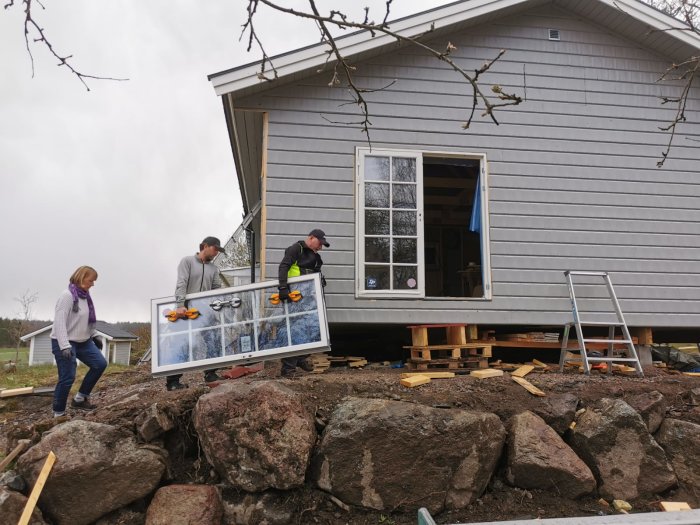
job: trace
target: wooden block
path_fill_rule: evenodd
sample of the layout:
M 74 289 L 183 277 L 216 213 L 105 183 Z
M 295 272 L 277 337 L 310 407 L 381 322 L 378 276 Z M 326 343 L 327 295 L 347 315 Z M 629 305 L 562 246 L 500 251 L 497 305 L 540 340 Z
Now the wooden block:
M 367 365 L 368 363 L 369 362 L 364 359 L 361 360 L 351 361 L 348 362 L 348 367 L 355 368 L 361 367 Z
M 504 373 L 503 370 L 497 369 L 488 368 L 484 369 L 475 370 L 471 371 L 470 375 L 480 379 L 488 378 L 493 377 L 503 376 Z
M 534 369 L 534 366 L 530 365 L 524 365 L 520 367 L 516 370 L 512 372 L 511 371 L 511 376 L 522 377 L 526 376 L 529 373 Z
M 54 453 L 50 451 L 42 468 L 28 499 L 22 514 L 18 522 L 18 525 L 27 525 L 31 519 L 33 511 L 55 461 L 56 457 Z
M 423 384 L 430 383 L 431 379 L 425 375 L 421 374 L 417 374 L 410 377 L 400 379 L 400 383 L 401 385 L 409 388 L 413 388 Z
M 663 501 L 659 503 L 662 510 L 666 512 L 685 511 L 692 510 L 688 503 L 684 502 L 669 502 Z
M 535 359 L 532 360 L 533 365 L 537 367 L 538 368 L 548 368 L 549 366 L 547 364 Z
M 448 344 L 452 344 L 457 345 L 466 344 L 466 337 L 465 326 L 447 326 L 447 340 Z
M 466 329 L 467 331 L 467 338 L 470 340 L 478 339 L 478 326 L 476 325 L 467 325 Z
M 546 396 L 546 394 L 538 388 L 533 385 L 528 381 L 523 378 L 518 377 L 514 376 L 510 376 L 513 380 L 527 390 L 533 395 L 541 397 Z
M 420 375 L 427 377 L 431 379 L 440 379 L 451 378 L 455 377 L 455 372 L 406 372 L 401 374 L 401 378 L 414 377 Z
M 22 395 L 32 394 L 35 388 L 31 386 L 29 387 L 24 387 L 12 389 L 7 389 L 0 392 L 0 398 L 11 397 L 15 396 Z
M 414 346 L 428 346 L 428 330 L 426 326 L 416 326 L 412 327 L 411 326 L 412 344 Z

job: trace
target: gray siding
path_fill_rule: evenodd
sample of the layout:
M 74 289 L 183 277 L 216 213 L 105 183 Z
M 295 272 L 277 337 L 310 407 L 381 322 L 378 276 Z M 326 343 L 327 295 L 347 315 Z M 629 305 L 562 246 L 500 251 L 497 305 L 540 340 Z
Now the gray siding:
M 129 365 L 130 354 L 131 348 L 131 341 L 119 341 L 117 340 L 112 343 L 114 346 L 113 354 L 111 362 L 118 364 Z
M 487 154 L 493 300 L 371 300 L 355 298 L 355 269 L 354 150 L 368 145 L 357 127 L 327 122 L 359 120 L 343 89 L 328 89 L 329 73 L 238 101 L 237 107 L 269 110 L 267 201 L 266 277 L 274 279 L 284 248 L 318 225 L 326 231 L 332 246 L 322 254 L 326 264 L 328 313 L 330 322 L 385 322 L 408 323 L 465 322 L 488 324 L 560 324 L 571 317 L 563 270 L 597 270 L 610 272 L 629 325 L 645 326 L 700 326 L 700 188 L 697 184 L 700 155 L 700 92 L 691 93 L 687 124 L 681 126 L 670 158 L 662 169 L 655 167 L 669 137 L 658 129 L 674 116 L 673 108 L 660 106 L 659 95 L 678 95 L 678 88 L 655 82 L 670 61 L 564 11 L 549 7 L 468 30 L 449 39 L 458 47 L 453 56 L 466 71 L 474 70 L 504 47 L 508 53 L 483 78 L 485 91 L 492 82 L 528 98 L 524 104 L 497 112 L 500 127 L 478 116 L 468 132 L 460 129 L 468 114 L 469 89 L 439 62 L 407 48 L 360 65 L 355 80 L 359 86 L 377 88 L 397 80 L 385 90 L 369 94 L 372 146 Z M 609 311 L 608 302 L 593 287 L 583 287 L 584 309 Z M 547 28 L 560 29 L 562 42 L 548 41 Z
M 32 338 L 34 347 L 33 351 L 32 362 L 28 365 L 51 364 L 55 364 L 55 360 L 51 348 L 50 329 Z

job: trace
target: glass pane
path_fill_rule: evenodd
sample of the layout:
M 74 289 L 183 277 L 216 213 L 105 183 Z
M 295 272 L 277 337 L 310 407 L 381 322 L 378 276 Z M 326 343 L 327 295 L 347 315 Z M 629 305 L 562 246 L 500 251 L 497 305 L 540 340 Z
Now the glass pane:
M 302 297 L 299 301 L 287 303 L 287 312 L 290 314 L 308 311 L 317 309 L 317 302 L 316 300 L 314 283 L 311 280 L 299 283 L 290 283 L 290 290 L 297 290 L 301 293 Z
M 365 268 L 365 290 L 386 290 L 390 289 L 390 266 L 373 266 L 367 265 Z
M 208 300 L 209 307 L 219 308 L 222 318 L 222 322 L 225 324 L 240 322 L 253 319 L 253 306 L 254 292 L 250 291 L 234 294 L 229 294 Z
M 393 168 L 392 179 L 393 181 L 408 182 L 416 182 L 416 160 L 413 158 L 405 158 L 395 157 L 393 160 Z
M 286 322 L 285 318 L 261 320 L 258 325 L 258 343 L 260 351 L 261 350 L 281 348 L 289 345 L 287 334 Z
M 365 233 L 371 235 L 390 234 L 389 225 L 389 218 L 390 212 L 387 210 L 367 210 L 365 213 Z
M 382 262 L 389 263 L 390 248 L 390 242 L 388 238 L 365 238 L 365 262 Z
M 364 176 L 366 180 L 389 181 L 389 165 L 390 157 L 366 156 L 365 159 L 365 171 Z
M 189 334 L 187 333 L 173 335 L 160 338 L 158 347 L 159 355 L 159 363 L 163 365 L 169 365 L 189 362 Z
M 296 345 L 319 341 L 321 337 L 319 321 L 317 312 L 311 313 L 289 319 L 293 321 L 291 325 L 291 344 Z
M 254 342 L 253 323 L 243 323 L 224 328 L 225 355 L 229 355 L 254 352 L 255 350 Z
M 392 208 L 417 209 L 416 190 L 416 185 L 412 184 L 393 184 L 392 201 Z
M 389 184 L 371 183 L 365 183 L 365 207 L 370 208 L 389 208 Z
M 416 222 L 416 212 L 412 211 L 409 212 L 405 211 L 393 211 L 392 216 L 393 235 L 417 235 Z
M 197 361 L 205 359 L 222 357 L 221 330 L 219 327 L 209 329 L 195 332 L 192 334 L 193 354 L 193 361 Z
M 400 290 L 411 289 L 416 289 L 418 284 L 417 281 L 417 266 L 393 266 L 394 280 L 394 289 Z
M 393 238 L 393 263 L 417 263 L 417 239 L 401 239 Z

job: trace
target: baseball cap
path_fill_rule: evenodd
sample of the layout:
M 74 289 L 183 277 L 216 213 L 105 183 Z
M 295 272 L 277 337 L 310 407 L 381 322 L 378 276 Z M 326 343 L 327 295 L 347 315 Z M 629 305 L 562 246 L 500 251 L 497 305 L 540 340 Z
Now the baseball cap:
M 312 236 L 316 238 L 326 247 L 330 247 L 330 245 L 327 240 L 326 240 L 324 231 L 323 231 L 319 229 L 313 229 L 309 234 L 309 236 Z
M 213 246 L 217 248 L 218 252 L 222 253 L 226 253 L 224 249 L 221 245 L 220 241 L 218 238 L 211 236 L 207 236 L 201 243 L 201 244 L 205 244 L 209 246 Z

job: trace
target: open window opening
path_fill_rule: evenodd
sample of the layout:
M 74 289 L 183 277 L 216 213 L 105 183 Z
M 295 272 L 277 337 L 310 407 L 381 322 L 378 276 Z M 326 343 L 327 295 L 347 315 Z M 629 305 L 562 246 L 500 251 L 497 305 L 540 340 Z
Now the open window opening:
M 485 297 L 482 274 L 482 259 L 480 183 L 481 160 L 472 158 L 451 158 L 423 156 L 423 183 L 425 258 L 425 293 L 427 297 Z

